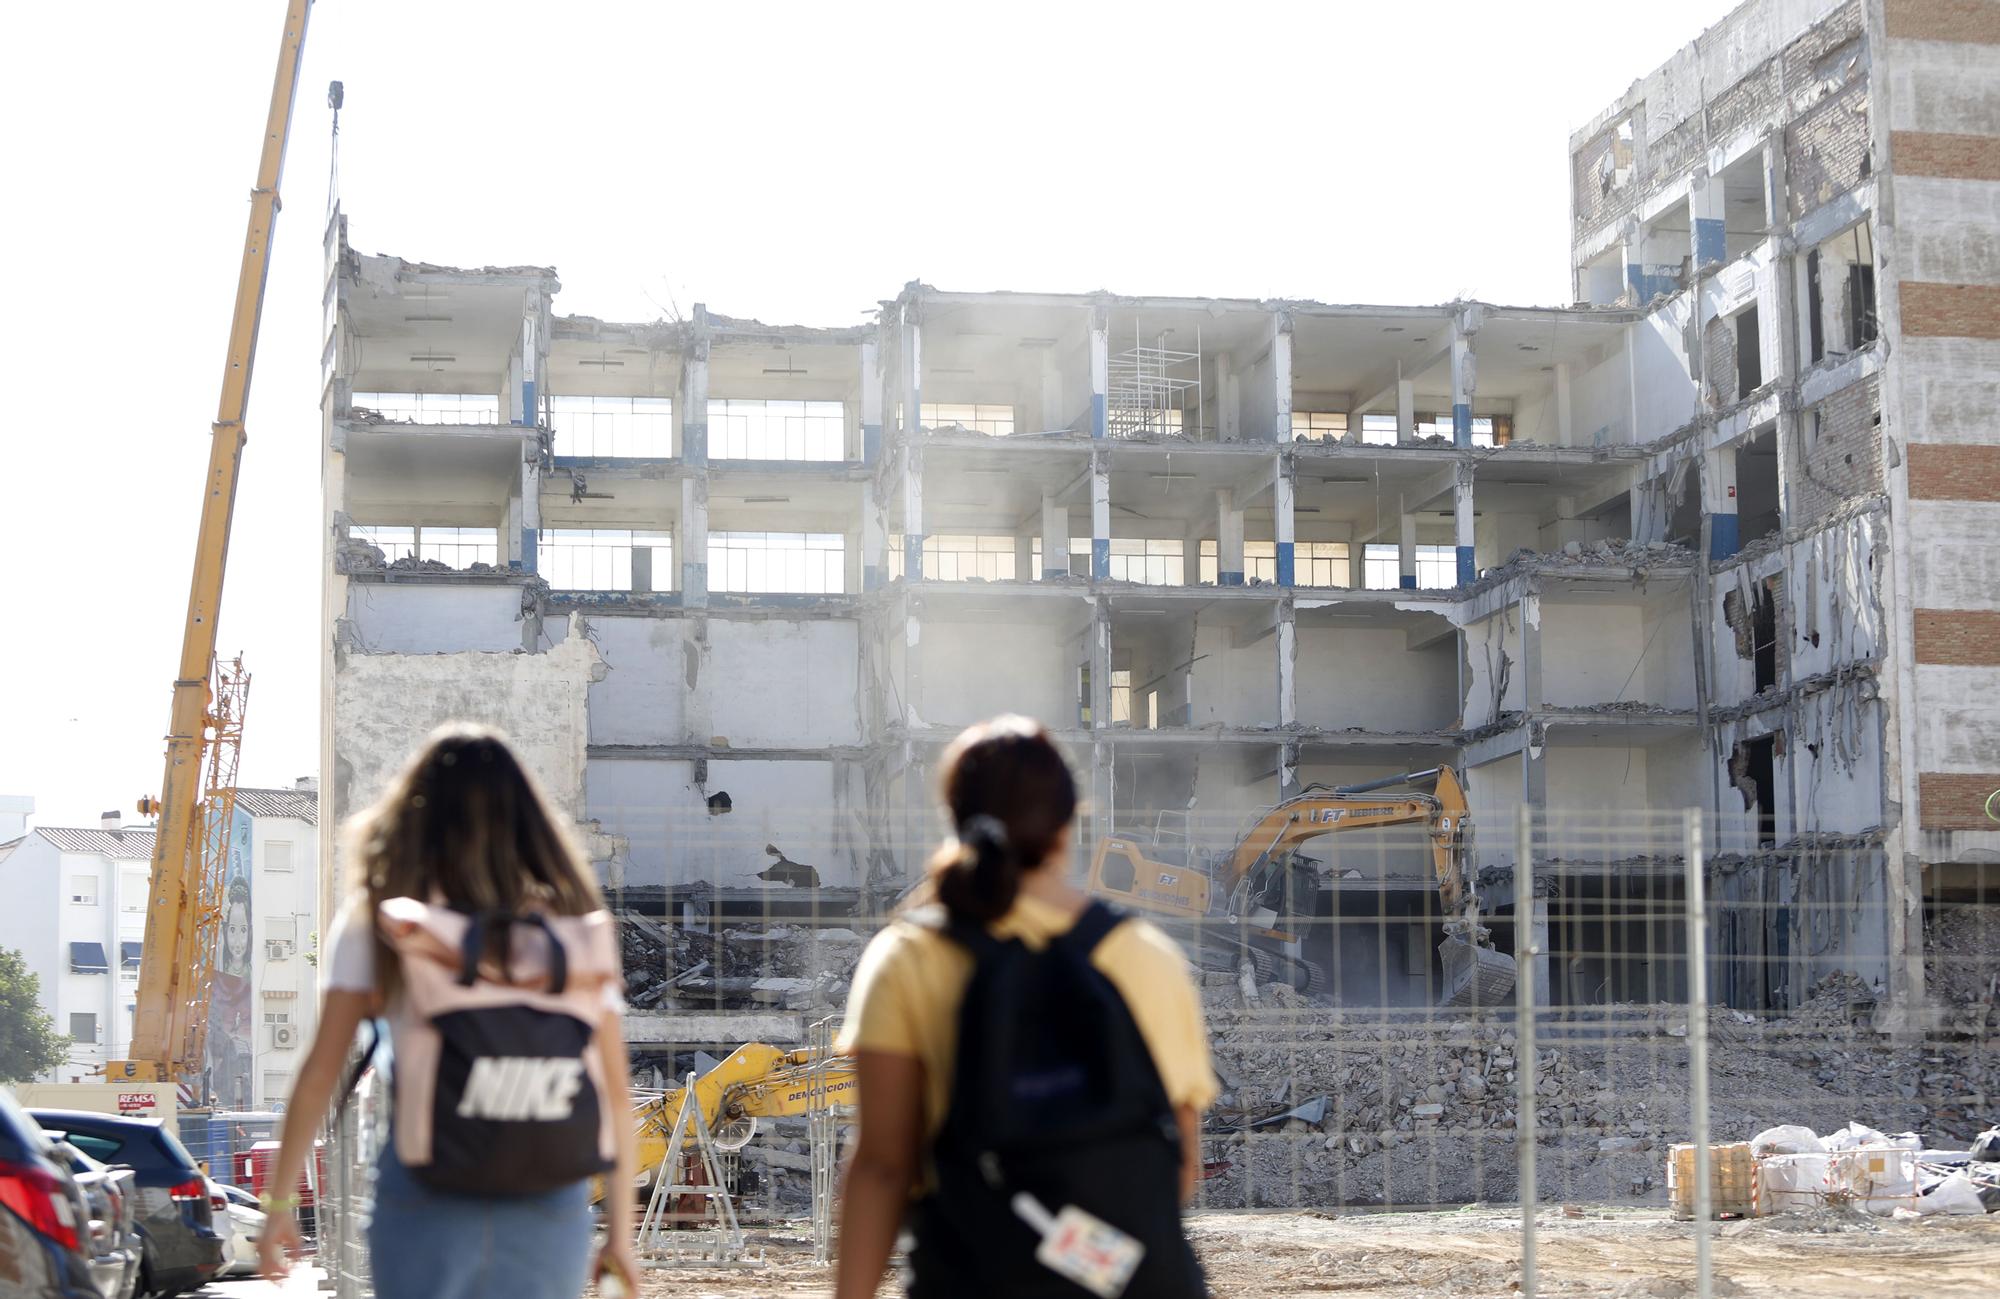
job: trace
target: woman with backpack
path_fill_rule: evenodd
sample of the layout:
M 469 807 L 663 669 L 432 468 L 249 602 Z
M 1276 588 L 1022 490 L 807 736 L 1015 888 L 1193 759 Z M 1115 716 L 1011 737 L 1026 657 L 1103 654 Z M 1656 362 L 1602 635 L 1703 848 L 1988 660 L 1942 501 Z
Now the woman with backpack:
M 595 1270 L 614 1274 L 636 1294 L 633 1225 L 634 1146 L 615 924 L 605 911 L 592 872 L 516 755 L 495 731 L 460 724 L 435 732 L 353 827 L 352 863 L 361 887 L 331 927 L 319 973 L 326 989 L 317 1032 L 285 1110 L 281 1146 L 264 1201 L 268 1219 L 259 1247 L 266 1276 L 282 1281 L 299 1243 L 295 1195 L 316 1131 L 335 1099 L 342 1069 L 362 1020 L 387 1015 L 392 1064 L 391 1137 L 377 1159 L 368 1239 L 377 1299 L 577 1299 L 591 1274 L 590 1178 L 607 1176 L 606 1239 Z
M 1197 993 L 1182 953 L 1159 929 L 1094 902 L 1068 881 L 1077 788 L 1047 731 L 1023 717 L 1001 717 L 961 733 L 945 754 L 942 793 L 955 830 L 931 861 L 927 894 L 869 942 L 855 976 L 839 1048 L 856 1060 L 859 1133 L 841 1192 L 837 1298 L 873 1296 L 902 1227 L 912 1232 L 907 1293 L 916 1297 L 1125 1295 L 1126 1299 L 1200 1299 L 1206 1286 L 1179 1222 L 1200 1170 L 1199 1115 L 1217 1095 Z

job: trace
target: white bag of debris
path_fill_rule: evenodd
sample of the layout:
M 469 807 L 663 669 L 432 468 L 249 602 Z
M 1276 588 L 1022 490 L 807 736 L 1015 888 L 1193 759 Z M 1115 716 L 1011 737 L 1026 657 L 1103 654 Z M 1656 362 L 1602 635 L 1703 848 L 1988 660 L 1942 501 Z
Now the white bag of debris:
M 1764 1130 L 1751 1139 L 1750 1144 L 1753 1155 L 1759 1158 L 1775 1155 L 1821 1154 L 1826 1148 L 1819 1137 L 1809 1128 L 1797 1125 L 1780 1125 Z
M 1884 1216 L 1892 1214 L 1897 1207 L 1915 1208 L 1917 1197 L 1917 1150 L 1884 1144 L 1834 1151 L 1828 1154 L 1827 1183 L 1829 1192 L 1847 1199 L 1864 1212 Z
M 1827 1203 L 1829 1155 L 1822 1152 L 1801 1152 L 1769 1155 L 1759 1159 L 1760 1188 L 1759 1207 L 1762 1214 L 1812 1211 Z
M 1939 1182 L 1917 1200 L 1916 1209 L 1921 1214 L 1970 1215 L 1983 1215 L 1987 1212 L 1978 1186 L 1964 1170 L 1952 1174 Z
M 1821 1140 L 1823 1149 L 1830 1151 L 1841 1151 L 1883 1147 L 1913 1151 L 1922 1150 L 1923 1140 L 1915 1133 L 1905 1133 L 1893 1138 L 1871 1127 L 1851 1121 L 1846 1127 L 1829 1134 Z

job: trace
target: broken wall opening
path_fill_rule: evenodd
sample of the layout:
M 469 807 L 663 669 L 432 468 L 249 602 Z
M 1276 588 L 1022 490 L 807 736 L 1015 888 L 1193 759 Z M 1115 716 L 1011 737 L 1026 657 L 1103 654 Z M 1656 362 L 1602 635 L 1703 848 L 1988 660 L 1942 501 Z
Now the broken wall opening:
M 1782 527 L 1778 444 L 1775 425 L 1768 425 L 1741 441 L 1736 453 L 1737 502 L 1740 542 L 1745 544 L 1779 532 Z
M 1728 769 L 1729 781 L 1741 797 L 1743 810 L 1754 815 L 1754 841 L 1759 848 L 1774 847 L 1777 840 L 1776 750 L 1778 736 L 1773 734 L 1739 742 L 1733 748 Z

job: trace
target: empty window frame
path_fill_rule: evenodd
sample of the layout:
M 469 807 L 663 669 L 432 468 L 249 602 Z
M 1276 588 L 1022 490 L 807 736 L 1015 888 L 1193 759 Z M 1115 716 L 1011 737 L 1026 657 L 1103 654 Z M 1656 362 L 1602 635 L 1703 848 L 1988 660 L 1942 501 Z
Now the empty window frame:
M 498 562 L 498 534 L 496 528 L 483 528 L 356 524 L 349 527 L 351 540 L 366 542 L 379 548 L 390 563 L 409 557 L 439 562 L 455 569 L 466 569 L 477 563 L 495 567 Z
M 1471 445 L 1490 448 L 1507 442 L 1504 426 L 1510 422 L 1503 418 L 1489 417 L 1473 417 L 1471 424 Z M 1455 439 L 1456 433 L 1450 412 L 1442 412 L 1419 420 L 1416 431 L 1418 437 L 1440 437 L 1450 440 Z
M 1131 722 L 1132 672 L 1128 669 L 1114 669 L 1111 674 L 1110 701 L 1110 719 L 1113 724 Z
M 94 906 L 99 902 L 99 886 L 98 877 L 93 874 L 81 874 L 70 877 L 69 900 L 75 904 Z
M 350 408 L 364 408 L 387 420 L 419 424 L 503 424 L 498 396 L 494 394 L 445 394 L 378 392 L 354 392 L 350 401 Z
M 1751 305 L 1735 315 L 1732 320 L 1735 335 L 1737 395 L 1739 399 L 1761 387 L 1763 382 L 1759 315 L 1756 305 Z
M 1009 405 L 983 404 L 924 403 L 921 407 L 922 423 L 926 428 L 943 429 L 956 426 L 993 436 L 1009 436 L 1015 432 L 1014 408 Z
M 844 459 L 845 407 L 839 401 L 820 401 L 729 398 L 708 401 L 709 451 L 712 458 L 734 460 L 838 461 Z
M 1302 438 L 1316 441 L 1328 438 L 1337 440 L 1344 439 L 1349 426 L 1349 415 L 1344 412 L 1319 412 L 1294 410 L 1291 417 L 1292 432 L 1295 438 Z
M 1009 535 L 939 534 L 924 538 L 923 550 L 923 578 L 934 581 L 961 581 L 975 579 L 987 581 L 1010 581 L 1016 578 L 1016 538 Z M 891 550 L 891 577 L 901 576 L 902 554 L 900 538 L 895 538 Z
M 95 1044 L 98 1040 L 97 1018 L 94 1013 L 70 1013 L 69 1018 L 69 1035 L 76 1044 Z
M 1109 542 L 1109 579 L 1153 585 L 1181 585 L 1185 583 L 1185 549 L 1182 541 L 1175 539 L 1112 538 Z M 1087 577 L 1091 575 L 1092 540 L 1086 536 L 1070 539 L 1070 571 L 1073 576 Z M 1031 540 L 1031 570 L 1038 574 L 1042 571 L 1041 541 L 1038 537 Z
M 672 398 L 551 395 L 550 417 L 554 433 L 553 450 L 555 455 L 600 458 L 666 458 L 672 455 L 673 421 Z
M 1363 444 L 1395 446 L 1399 440 L 1398 419 L 1394 414 L 1371 414 L 1362 415 L 1361 440 Z
M 1416 585 L 1422 589 L 1448 589 L 1458 585 L 1455 546 L 1418 544 L 1414 549 Z M 1401 577 L 1399 546 L 1394 543 L 1369 543 L 1364 550 L 1364 589 L 1398 589 Z
M 1299 586 L 1341 587 L 1346 585 L 1349 550 L 1347 542 L 1323 542 L 1306 541 L 1294 543 L 1294 583 Z M 1245 581 L 1256 579 L 1269 583 L 1277 582 L 1276 545 L 1275 541 L 1245 541 Z M 1218 580 L 1218 543 L 1211 538 L 1200 542 L 1199 583 L 1213 586 Z
M 625 529 L 546 529 L 539 533 L 537 559 L 539 573 L 554 589 L 585 591 L 651 591 L 672 589 L 672 538 L 669 532 Z
M 845 591 L 845 538 L 839 533 L 711 532 L 709 539 L 710 589 L 721 592 L 835 594 Z

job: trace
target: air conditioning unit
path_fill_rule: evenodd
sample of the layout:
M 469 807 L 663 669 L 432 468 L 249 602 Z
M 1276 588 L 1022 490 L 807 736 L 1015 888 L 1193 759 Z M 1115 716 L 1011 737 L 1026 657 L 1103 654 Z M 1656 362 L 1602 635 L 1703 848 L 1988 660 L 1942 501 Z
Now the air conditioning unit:
M 274 939 L 265 941 L 267 959 L 277 960 L 288 959 L 293 955 L 293 943 L 288 940 Z
M 291 1024 L 280 1023 L 271 1025 L 271 1044 L 274 1049 L 293 1049 L 297 1044 L 297 1028 Z

